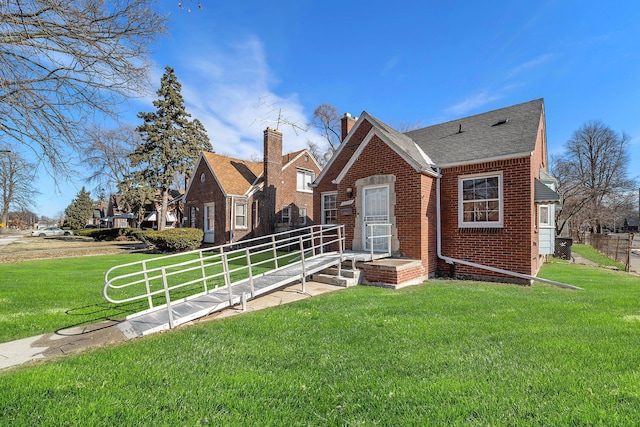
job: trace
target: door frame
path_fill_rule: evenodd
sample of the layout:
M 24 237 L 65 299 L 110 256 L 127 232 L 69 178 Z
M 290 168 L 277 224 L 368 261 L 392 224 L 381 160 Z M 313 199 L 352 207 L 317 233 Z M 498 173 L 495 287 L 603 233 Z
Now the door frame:
M 386 193 L 386 213 L 382 215 L 376 215 L 386 217 L 386 219 L 381 219 L 382 223 L 387 224 L 391 223 L 391 203 L 390 196 L 391 192 L 389 184 L 377 184 L 362 187 L 362 213 L 361 220 L 363 249 L 367 251 L 371 250 L 369 245 L 368 232 L 369 229 L 367 219 L 367 209 L 366 196 L 368 191 L 379 189 L 384 189 Z M 380 243 L 380 247 L 376 249 L 376 245 L 374 242 L 374 252 L 385 252 L 389 251 L 389 240 L 384 237 L 384 242 Z M 376 223 L 371 221 L 368 223 Z

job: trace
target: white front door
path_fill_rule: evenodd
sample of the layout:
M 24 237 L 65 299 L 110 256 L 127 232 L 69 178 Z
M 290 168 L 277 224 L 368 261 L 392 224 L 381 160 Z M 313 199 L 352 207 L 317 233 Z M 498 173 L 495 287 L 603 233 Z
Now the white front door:
M 387 252 L 389 249 L 389 241 L 387 235 L 390 231 L 388 225 L 374 225 L 377 224 L 388 224 L 390 219 L 389 216 L 389 186 L 381 186 L 365 187 L 363 190 L 363 214 L 362 218 L 363 224 L 363 235 L 364 249 L 369 251 L 372 244 L 374 252 Z M 374 237 L 376 236 L 386 236 L 384 237 Z
M 203 220 L 204 224 L 204 237 L 203 239 L 205 243 L 215 243 L 215 203 L 206 203 L 204 206 L 204 216 Z

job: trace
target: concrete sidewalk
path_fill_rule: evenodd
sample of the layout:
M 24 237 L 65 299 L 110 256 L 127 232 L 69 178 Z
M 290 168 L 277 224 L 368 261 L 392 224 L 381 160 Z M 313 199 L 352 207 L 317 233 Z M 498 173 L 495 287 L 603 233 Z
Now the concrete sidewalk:
M 95 324 L 80 326 L 51 333 L 0 344 L 0 370 L 33 361 L 75 353 L 87 349 L 124 341 L 128 340 L 117 326 L 120 321 L 106 321 Z M 284 288 L 248 301 L 245 312 L 240 306 L 231 307 L 181 326 L 177 329 L 194 324 L 225 318 L 239 314 L 263 309 L 285 304 L 330 292 L 347 289 L 344 287 L 316 282 L 307 281 L 304 294 L 301 283 L 297 283 Z

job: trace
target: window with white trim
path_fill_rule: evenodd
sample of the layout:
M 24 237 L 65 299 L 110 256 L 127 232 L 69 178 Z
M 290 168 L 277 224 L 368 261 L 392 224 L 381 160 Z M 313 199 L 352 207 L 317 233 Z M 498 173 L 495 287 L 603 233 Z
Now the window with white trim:
M 247 204 L 245 201 L 235 202 L 235 229 L 247 229 Z
M 281 215 L 281 222 L 285 224 L 289 224 L 291 221 L 291 208 L 290 206 L 286 206 L 282 208 Z
M 297 191 L 306 192 L 313 192 L 311 185 L 315 179 L 315 175 L 313 171 L 304 169 L 297 169 Z
M 298 224 L 301 225 L 306 225 L 307 219 L 307 208 L 305 207 L 299 207 L 298 214 Z
M 252 211 L 253 223 L 253 227 L 256 228 L 258 227 L 260 223 L 259 212 L 259 203 L 256 199 L 252 204 L 253 208 Z
M 542 226 L 549 226 L 550 224 L 549 205 L 540 205 L 539 208 L 539 225 Z
M 215 209 L 215 203 L 207 203 L 204 207 L 204 231 L 210 233 L 214 232 L 214 227 L 215 223 L 214 221 L 215 217 L 214 213 Z
M 503 202 L 502 173 L 494 174 L 489 174 L 466 176 L 459 177 L 458 182 L 458 190 L 459 210 L 458 221 L 459 227 L 473 228 L 474 227 L 503 227 Z
M 337 192 L 332 192 L 330 193 L 322 193 L 322 209 L 321 224 L 337 224 Z
M 192 228 L 196 228 L 196 221 L 197 209 L 195 206 L 191 206 L 193 207 L 190 207 L 189 222 L 189 226 Z

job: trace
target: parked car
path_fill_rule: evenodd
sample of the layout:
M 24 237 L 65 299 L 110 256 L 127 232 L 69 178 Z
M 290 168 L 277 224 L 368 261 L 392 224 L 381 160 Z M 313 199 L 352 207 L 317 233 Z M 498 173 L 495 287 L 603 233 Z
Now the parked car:
M 611 235 L 611 230 L 605 228 L 603 229 L 602 230 L 602 234 L 604 234 L 606 236 Z
M 52 236 L 67 236 L 72 235 L 72 231 L 68 230 L 64 230 L 57 227 L 49 227 L 45 228 L 39 229 L 32 231 L 31 236 L 43 237 Z

